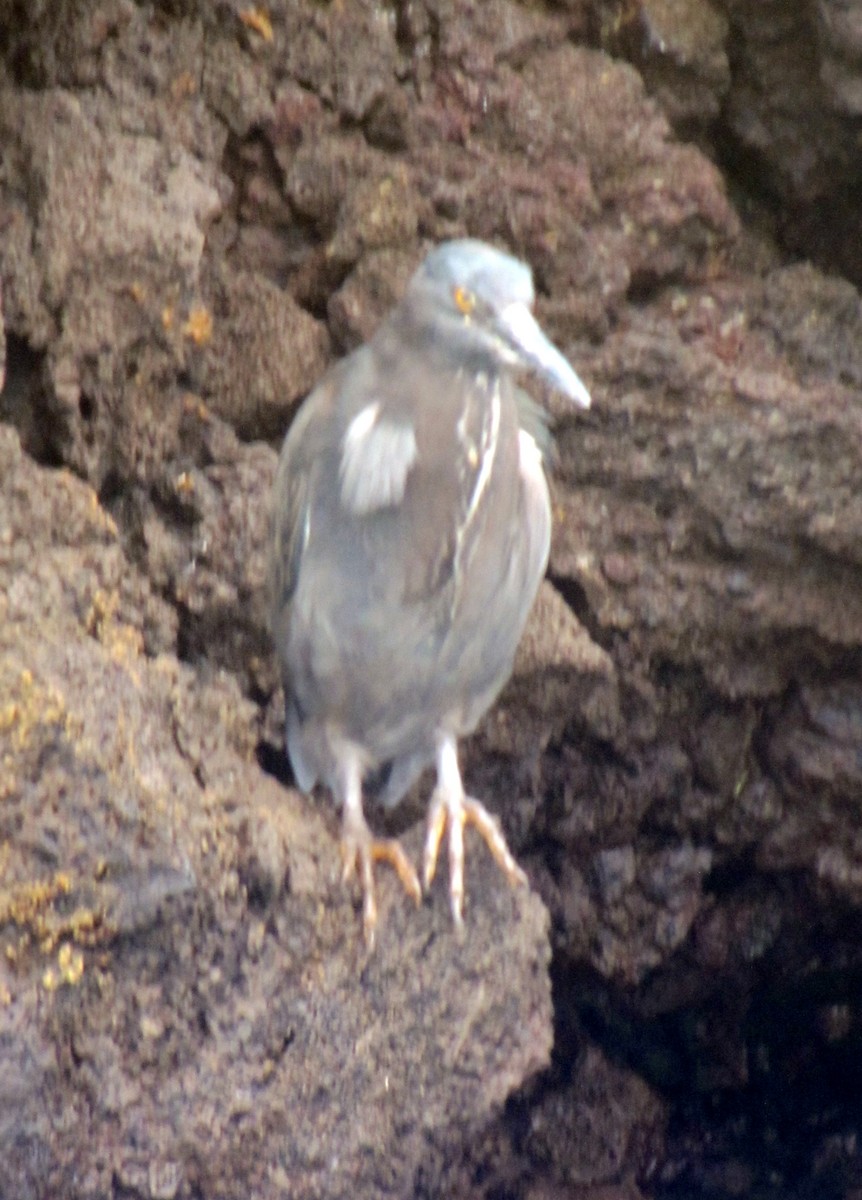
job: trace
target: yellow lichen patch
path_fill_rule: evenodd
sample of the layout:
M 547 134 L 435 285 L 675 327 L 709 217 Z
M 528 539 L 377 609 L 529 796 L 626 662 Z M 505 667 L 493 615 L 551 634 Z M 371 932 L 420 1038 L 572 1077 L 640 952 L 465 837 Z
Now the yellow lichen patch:
M 204 345 L 212 338 L 213 323 L 211 313 L 205 307 L 201 306 L 192 309 L 182 331 L 184 335 L 195 343 L 199 347 Z
M 19 722 L 20 716 L 20 711 L 19 706 L 16 702 L 12 701 L 0 707 L 0 734 L 12 728 Z
M 101 640 L 101 636 L 105 626 L 115 620 L 117 610 L 119 606 L 119 597 L 116 591 L 108 592 L 103 589 L 99 588 L 95 592 L 89 609 L 84 622 L 87 633 Z
M 51 879 L 39 880 L 6 889 L 0 889 L 0 925 L 13 924 L 19 927 L 25 927 L 38 932 L 38 937 L 42 938 L 47 930 L 44 926 L 44 914 L 49 907 L 58 897 L 68 894 L 71 889 L 71 879 L 66 872 L 57 872 Z
M 46 919 L 45 926 L 53 925 L 42 939 L 39 947 L 48 954 L 62 939 L 67 937 L 84 946 L 95 945 L 104 938 L 107 928 L 102 914 L 86 907 L 79 907 L 67 915 L 51 914 L 50 920 Z
M 62 981 L 69 985 L 75 985 L 80 981 L 84 970 L 84 961 L 83 954 L 69 943 L 65 941 L 61 946 L 58 953 L 58 965 Z
M 64 698 L 60 692 L 52 686 L 45 687 L 35 682 L 31 670 L 25 669 L 20 672 L 17 680 L 8 691 L 9 698 L 0 708 L 0 736 L 7 734 L 15 751 L 21 751 L 31 744 L 33 731 L 49 725 L 61 725 L 67 733 L 69 719 Z
M 111 627 L 110 636 L 104 642 L 113 659 L 119 663 L 129 666 L 135 660 L 139 660 L 143 654 L 144 646 L 143 636 L 140 630 L 125 622 L 118 622 Z M 135 682 L 139 684 L 139 679 L 135 671 L 129 670 Z
M 143 652 L 143 637 L 140 631 L 127 623 L 117 619 L 116 613 L 120 603 L 118 593 L 97 589 L 85 619 L 85 626 L 87 633 L 96 638 L 108 651 L 114 661 L 131 669 L 133 664 L 139 660 Z
M 55 991 L 60 985 L 74 986 L 80 981 L 84 972 L 84 958 L 82 952 L 68 942 L 64 942 L 59 948 L 56 967 L 50 966 L 42 974 L 42 984 L 46 991 Z
M 163 327 L 167 333 L 173 328 L 174 320 L 174 309 L 172 305 L 167 305 L 163 308 L 161 318 Z
M 263 8 L 250 8 L 239 12 L 240 20 L 249 28 L 255 31 L 267 42 L 272 42 L 274 37 L 272 24 L 268 14 Z
M 51 879 L 36 881 L 0 891 L 0 926 L 15 926 L 19 931 L 17 938 L 6 940 L 3 951 L 9 966 L 23 965 L 29 952 L 36 947 L 41 955 L 50 955 L 59 946 L 58 962 L 59 974 L 50 966 L 42 980 L 46 987 L 62 982 L 76 983 L 83 969 L 83 956 L 76 946 L 95 946 L 111 935 L 111 929 L 103 914 L 89 907 L 79 905 L 69 913 L 59 912 L 54 907 L 55 901 L 69 893 L 72 887 L 71 877 L 65 872 L 58 872 Z

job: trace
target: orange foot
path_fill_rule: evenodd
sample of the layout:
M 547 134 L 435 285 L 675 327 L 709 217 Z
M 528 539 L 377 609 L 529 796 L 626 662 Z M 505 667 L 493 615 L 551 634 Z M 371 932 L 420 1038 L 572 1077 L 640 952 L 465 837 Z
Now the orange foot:
M 373 947 L 378 916 L 374 878 L 374 862 L 387 861 L 395 870 L 404 888 L 417 904 L 421 901 L 421 889 L 416 871 L 399 842 L 394 839 L 374 839 L 360 809 L 358 813 L 353 809 L 345 807 L 341 845 L 343 864 L 342 878 L 346 883 L 356 871 L 359 877 L 363 893 L 363 931 L 368 948 Z
M 478 801 L 465 795 L 458 765 L 454 739 L 444 737 L 437 748 L 438 783 L 430 804 L 424 853 L 423 878 L 426 890 L 434 878 L 442 837 L 448 825 L 450 888 L 451 911 L 457 927 L 463 923 L 464 877 L 464 828 L 468 823 L 474 826 L 486 842 L 495 860 L 514 886 L 528 883 L 527 876 L 511 854 L 497 819 Z

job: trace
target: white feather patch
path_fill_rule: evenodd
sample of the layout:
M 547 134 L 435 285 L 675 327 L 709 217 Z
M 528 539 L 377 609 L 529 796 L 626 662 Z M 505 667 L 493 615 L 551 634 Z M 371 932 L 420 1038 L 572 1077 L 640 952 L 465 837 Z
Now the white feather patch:
M 522 482 L 526 513 L 525 528 L 528 532 L 528 557 L 526 569 L 526 578 L 535 578 L 536 585 L 546 569 L 550 547 L 551 521 L 550 496 L 544 469 L 542 452 L 533 436 L 524 429 L 519 429 L 519 470 Z
M 527 431 L 522 428 L 519 431 L 519 465 L 521 473 L 525 480 L 535 485 L 539 478 L 544 479 L 543 456 L 534 437 Z
M 459 569 L 465 544 L 465 535 L 477 513 L 491 477 L 497 450 L 501 412 L 499 381 L 494 380 L 490 404 L 484 409 L 478 446 L 467 432 L 467 411 L 461 416 L 456 429 L 470 472 L 478 468 L 466 511 L 456 533 L 455 560 L 455 576 L 459 576 Z M 480 375 L 483 389 L 487 386 L 487 380 Z
M 340 469 L 341 500 L 344 506 L 356 515 L 365 515 L 379 509 L 396 506 L 403 498 L 409 473 L 419 456 L 414 429 L 410 423 L 380 419 L 380 404 L 376 402 L 364 407 L 351 422 L 344 436 Z
M 477 512 L 492 473 L 497 449 L 500 421 L 500 403 L 499 382 L 495 380 L 492 392 L 490 405 L 484 417 L 478 447 L 468 440 L 463 429 L 459 426 L 458 432 L 466 451 L 471 470 L 478 464 L 479 468 L 459 538 L 470 524 Z M 484 384 L 484 379 L 480 375 L 479 380 Z

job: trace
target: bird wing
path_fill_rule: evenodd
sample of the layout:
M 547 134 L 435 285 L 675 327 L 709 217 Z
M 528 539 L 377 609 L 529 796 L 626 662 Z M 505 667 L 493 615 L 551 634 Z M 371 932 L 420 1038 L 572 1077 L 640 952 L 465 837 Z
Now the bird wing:
M 302 560 L 323 505 L 339 504 L 343 517 L 336 532 L 330 515 L 327 536 L 352 539 L 355 547 L 343 559 L 357 577 L 375 573 L 387 581 L 385 599 L 395 605 L 421 603 L 448 591 L 451 604 L 456 602 L 454 584 L 475 550 L 473 528 L 487 499 L 505 418 L 498 379 L 459 377 L 440 390 L 433 405 L 412 404 L 412 392 L 423 382 L 388 376 L 365 347 L 334 368 L 303 404 L 284 441 L 275 484 L 276 505 L 271 576 L 271 609 L 276 633 L 297 587 Z M 363 402 L 351 403 L 344 398 L 358 395 Z
M 389 379 L 377 371 L 374 396 L 347 422 L 341 445 L 339 476 L 341 509 L 358 545 L 359 575 L 376 578 L 372 586 L 383 621 L 390 606 L 406 617 L 405 609 L 437 599 L 454 602 L 454 583 L 472 548 L 471 531 L 489 487 L 500 434 L 501 412 L 500 397 L 469 386 L 440 390 L 433 404 L 414 404 L 413 379 Z
M 303 404 L 288 431 L 280 456 L 273 490 L 272 537 L 272 551 L 269 585 L 273 632 L 278 645 L 279 623 L 284 620 L 297 585 L 302 557 L 308 543 L 316 478 L 321 454 L 327 449 L 322 438 L 335 406 L 341 373 L 337 366 L 321 382 Z
M 553 436 L 549 424 L 549 418 L 544 408 L 537 404 L 521 386 L 514 385 L 513 392 L 518 414 L 519 428 L 533 438 L 544 463 L 553 468 L 556 461 L 556 449 Z

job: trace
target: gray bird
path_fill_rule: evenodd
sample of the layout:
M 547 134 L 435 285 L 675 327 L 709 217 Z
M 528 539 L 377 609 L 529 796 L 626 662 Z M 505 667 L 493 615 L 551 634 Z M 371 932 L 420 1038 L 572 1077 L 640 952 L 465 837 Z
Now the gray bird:
M 383 803 L 395 804 L 426 767 L 436 763 L 437 783 L 429 808 L 423 867 L 424 886 L 433 880 L 442 836 L 448 827 L 451 908 L 456 925 L 463 919 L 464 824 L 474 824 L 511 882 L 526 882 L 494 817 L 463 790 L 456 741 L 473 731 L 511 674 L 515 651 L 548 561 L 551 513 L 536 412 L 512 378 L 518 367 L 532 370 L 584 409 L 591 403 L 585 386 L 531 315 L 535 289 L 527 265 L 477 240 L 457 240 L 434 248 L 409 283 L 406 293 L 369 342 L 333 367 L 305 401 L 284 442 L 274 489 L 272 629 L 285 689 L 287 750 L 297 784 L 306 793 L 322 780 L 342 806 L 345 879 L 358 867 L 364 897 L 363 918 L 366 939 L 373 940 L 377 916 L 373 869 L 376 859 L 391 862 L 410 895 L 421 898 L 418 875 L 397 840 L 373 838 L 363 812 L 362 783 L 370 771 L 389 768 Z

